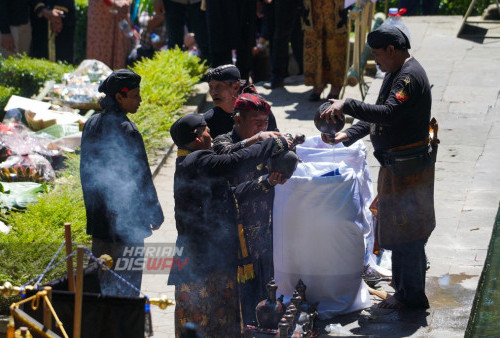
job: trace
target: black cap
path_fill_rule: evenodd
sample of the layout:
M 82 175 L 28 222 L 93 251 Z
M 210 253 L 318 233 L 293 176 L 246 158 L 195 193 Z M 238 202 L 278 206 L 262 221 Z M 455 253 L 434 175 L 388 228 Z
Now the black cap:
M 207 126 L 207 124 L 202 114 L 191 113 L 184 116 L 180 118 L 171 126 L 170 131 L 171 136 L 175 144 L 179 147 L 185 146 L 197 138 L 196 128 Z
M 99 86 L 98 91 L 106 94 L 107 95 L 114 95 L 119 92 L 125 93 L 129 91 L 138 87 L 142 77 L 128 69 L 120 69 L 111 73 Z
M 387 46 L 392 45 L 397 49 L 410 49 L 411 47 L 409 40 L 405 33 L 400 29 L 394 25 L 390 24 L 382 24 L 379 28 L 369 33 L 367 37 L 367 41 L 370 47 L 376 49 L 382 48 L 386 48 Z
M 203 78 L 204 81 L 209 82 L 213 80 L 216 81 L 229 81 L 236 82 L 241 80 L 241 75 L 239 69 L 235 66 L 231 64 L 225 64 L 227 65 L 222 65 L 215 68 L 209 68 Z

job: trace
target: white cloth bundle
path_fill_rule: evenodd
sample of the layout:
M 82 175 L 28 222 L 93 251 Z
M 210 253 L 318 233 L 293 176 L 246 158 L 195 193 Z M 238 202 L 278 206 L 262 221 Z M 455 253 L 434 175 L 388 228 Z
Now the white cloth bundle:
M 308 303 L 320 302 L 318 310 L 320 319 L 326 319 L 338 314 L 356 311 L 370 306 L 371 302 L 365 285 L 362 281 L 363 266 L 371 259 L 365 248 L 372 249 L 373 217 L 368 208 L 373 199 L 372 184 L 366 159 L 366 148 L 361 140 L 347 148 L 340 144 L 333 146 L 323 143 L 317 135 L 307 139 L 304 144 L 297 146 L 297 154 L 302 160 L 293 176 L 286 184 L 276 187 L 273 216 L 274 258 L 275 278 L 279 287 L 278 294 L 284 294 L 286 299 L 290 298 L 300 278 L 307 286 L 306 294 Z

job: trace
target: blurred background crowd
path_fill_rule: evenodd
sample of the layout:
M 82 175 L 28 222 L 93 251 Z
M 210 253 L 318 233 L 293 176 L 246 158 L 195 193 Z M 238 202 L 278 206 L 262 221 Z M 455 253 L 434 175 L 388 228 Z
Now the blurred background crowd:
M 342 0 L 121 0 L 0 0 L 0 52 L 3 57 L 16 53 L 23 53 L 34 57 L 77 64 L 84 59 L 95 59 L 103 62 L 112 69 L 122 68 L 144 58 L 151 58 L 156 51 L 177 47 L 198 57 L 211 67 L 233 63 L 240 69 L 242 79 L 252 82 L 267 81 L 264 87 L 272 89 L 284 86 L 285 76 L 304 74 L 304 83 L 314 86 L 309 100 L 317 101 L 327 84 L 331 84 L 328 98 L 338 97 L 345 73 L 345 52 L 348 45 L 348 34 L 346 1 Z M 408 7 L 408 14 L 436 14 L 440 5 L 440 0 L 394 0 L 389 4 Z

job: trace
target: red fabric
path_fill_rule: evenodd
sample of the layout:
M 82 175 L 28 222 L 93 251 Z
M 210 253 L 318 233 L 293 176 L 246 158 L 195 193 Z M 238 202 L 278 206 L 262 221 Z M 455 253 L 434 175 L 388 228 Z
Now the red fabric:
M 237 99 L 235 103 L 234 109 L 240 111 L 257 111 L 262 112 L 266 114 L 270 114 L 271 108 L 269 104 L 263 99 L 257 95 L 246 93 L 242 93 Z

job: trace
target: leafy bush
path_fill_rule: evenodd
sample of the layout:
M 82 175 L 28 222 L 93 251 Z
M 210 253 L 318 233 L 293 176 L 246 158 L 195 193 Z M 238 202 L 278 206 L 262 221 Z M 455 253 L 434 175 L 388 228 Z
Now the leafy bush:
M 70 65 L 62 63 L 55 63 L 47 60 L 32 58 L 24 55 L 22 56 L 11 56 L 5 59 L 0 58 L 0 85 L 8 87 L 13 87 L 19 89 L 19 94 L 23 96 L 30 97 L 38 92 L 46 80 L 52 80 L 61 81 L 63 73 L 73 72 L 74 67 Z
M 74 64 L 80 64 L 86 57 L 87 20 L 88 0 L 75 0 L 76 18 L 75 30 L 74 45 Z
M 90 242 L 90 237 L 86 235 L 86 217 L 79 175 L 79 155 L 70 155 L 65 162 L 66 168 L 58 176 L 48 193 L 42 194 L 37 203 L 31 205 L 23 212 L 0 215 L 13 228 L 9 234 L 0 234 L 0 286 L 7 280 L 16 285 L 22 285 L 43 272 L 64 239 L 64 223 L 68 222 L 72 223 L 72 235 L 74 243 L 82 243 L 88 247 Z M 142 76 L 141 93 L 143 100 L 138 113 L 132 116 L 144 137 L 150 159 L 156 150 L 164 148 L 170 126 L 188 96 L 206 68 L 199 60 L 177 49 L 157 53 L 154 59 L 138 63 L 134 70 Z M 41 283 L 57 278 L 66 273 L 66 265 L 62 263 L 47 274 Z M 63 248 L 54 262 L 59 262 L 66 256 Z M 9 305 L 0 303 L 0 314 L 6 310 L 2 305 Z
M 90 238 L 85 234 L 86 218 L 79 176 L 79 155 L 72 155 L 65 161 L 66 169 L 60 173 L 53 186 L 51 191 L 41 196 L 37 204 L 30 204 L 25 212 L 12 213 L 7 216 L 7 220 L 12 229 L 9 234 L 0 234 L 0 285 L 7 281 L 19 286 L 27 282 L 36 276 L 42 273 L 61 244 L 64 240 L 64 223 L 68 222 L 72 224 L 72 238 L 74 243 L 89 244 Z M 63 263 L 47 273 L 42 283 L 57 278 L 66 273 L 66 265 Z M 63 248 L 54 262 L 58 262 L 66 256 Z
M 134 71 L 142 76 L 141 87 L 142 102 L 138 112 L 131 117 L 137 125 L 143 136 L 147 152 L 154 156 L 155 151 L 165 147 L 165 139 L 169 134 L 169 129 L 187 98 L 207 67 L 200 63 L 198 58 L 189 55 L 177 48 L 176 49 L 157 52 L 152 59 L 144 59 L 133 67 Z
M 8 101 L 12 95 L 15 95 L 19 93 L 18 89 L 10 87 L 5 87 L 0 85 L 0 113 L 2 112 Z

